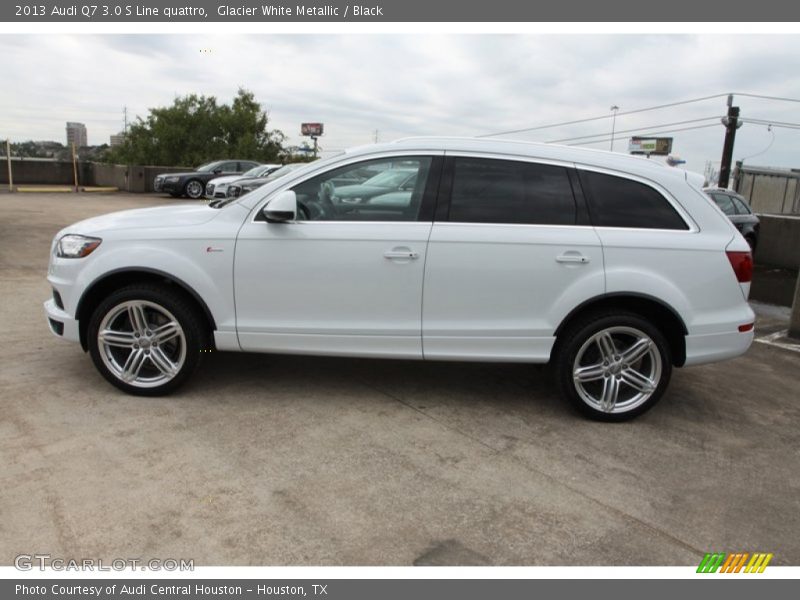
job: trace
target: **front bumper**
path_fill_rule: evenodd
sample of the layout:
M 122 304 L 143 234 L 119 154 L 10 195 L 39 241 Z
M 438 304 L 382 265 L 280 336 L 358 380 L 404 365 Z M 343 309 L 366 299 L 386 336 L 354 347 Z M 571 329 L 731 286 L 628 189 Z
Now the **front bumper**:
M 155 192 L 170 193 L 175 193 L 182 192 L 183 187 L 183 183 L 180 179 L 177 181 L 167 182 L 165 176 L 156 176 L 153 181 L 153 188 Z
M 80 338 L 79 325 L 77 320 L 71 317 L 68 313 L 61 309 L 56 305 L 55 300 L 51 298 L 44 303 L 44 309 L 48 326 L 53 335 L 74 342 L 79 342 Z
M 205 190 L 205 198 L 210 199 L 225 198 L 228 186 L 227 184 L 207 184 Z

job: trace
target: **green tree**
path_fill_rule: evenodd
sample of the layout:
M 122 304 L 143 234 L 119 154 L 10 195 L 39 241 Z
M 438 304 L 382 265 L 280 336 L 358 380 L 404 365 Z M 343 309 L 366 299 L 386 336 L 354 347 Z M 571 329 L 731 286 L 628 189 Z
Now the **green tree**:
M 268 116 L 251 92 L 240 88 L 231 105 L 220 105 L 215 97 L 192 94 L 176 98 L 171 106 L 152 108 L 145 120 L 140 117 L 129 127 L 125 142 L 108 154 L 108 162 L 170 166 L 177 165 L 194 166 L 216 159 L 237 158 L 268 162 L 277 160 L 282 153 L 282 145 L 285 137 L 281 131 L 268 129 Z

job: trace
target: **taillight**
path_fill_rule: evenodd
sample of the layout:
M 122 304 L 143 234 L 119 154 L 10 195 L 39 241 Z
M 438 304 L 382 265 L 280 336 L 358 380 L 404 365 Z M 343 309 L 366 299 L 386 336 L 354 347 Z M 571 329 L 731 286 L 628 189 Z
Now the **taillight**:
M 753 267 L 753 262 L 751 253 L 746 251 L 726 251 L 727 256 L 733 269 L 739 283 L 747 283 L 752 281 Z

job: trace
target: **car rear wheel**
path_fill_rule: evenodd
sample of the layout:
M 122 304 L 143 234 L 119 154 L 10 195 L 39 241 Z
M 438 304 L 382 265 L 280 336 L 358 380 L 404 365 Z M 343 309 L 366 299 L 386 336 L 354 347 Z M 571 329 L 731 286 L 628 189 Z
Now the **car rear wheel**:
M 198 199 L 202 197 L 204 193 L 204 186 L 199 180 L 193 179 L 186 183 L 184 190 L 185 195 L 193 199 Z
M 89 351 L 95 366 L 109 382 L 126 392 L 137 395 L 155 396 L 169 393 L 181 385 L 197 367 L 206 336 L 204 325 L 195 308 L 182 294 L 160 286 L 140 285 L 127 287 L 113 293 L 99 305 L 92 315 L 88 330 Z
M 671 375 L 671 356 L 668 343 L 659 329 L 635 313 L 603 313 L 592 315 L 573 324 L 560 337 L 555 358 L 556 377 L 561 394 L 587 417 L 604 421 L 624 421 L 639 415 L 653 407 L 664 393 Z

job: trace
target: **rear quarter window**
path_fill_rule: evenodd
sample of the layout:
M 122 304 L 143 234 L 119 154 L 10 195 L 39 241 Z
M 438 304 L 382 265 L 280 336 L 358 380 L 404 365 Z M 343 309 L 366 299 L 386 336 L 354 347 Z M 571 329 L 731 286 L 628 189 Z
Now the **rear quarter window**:
M 656 229 L 685 230 L 689 229 L 686 223 L 663 195 L 655 189 L 645 184 L 618 176 L 580 170 L 580 179 L 589 203 L 592 222 L 595 226 Z

